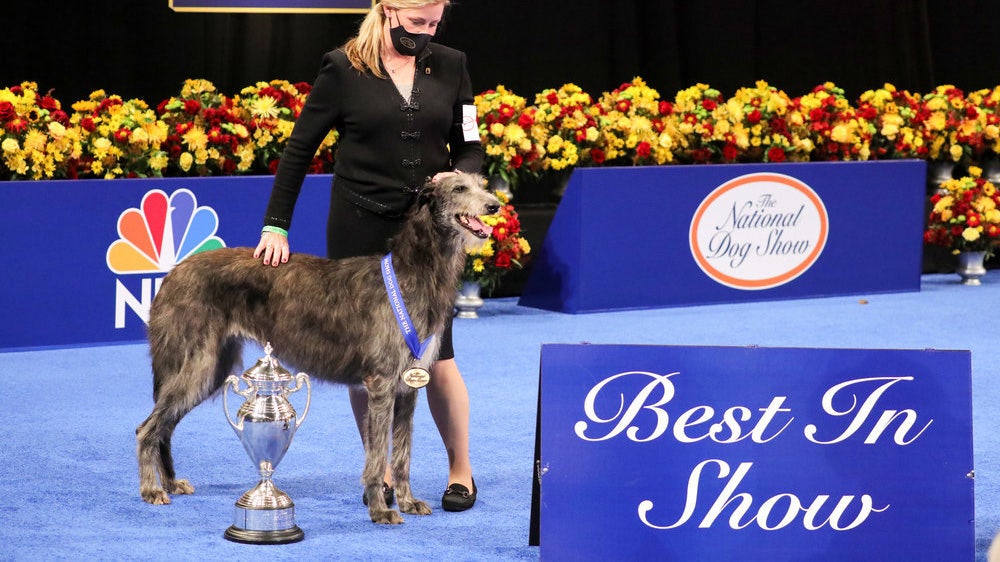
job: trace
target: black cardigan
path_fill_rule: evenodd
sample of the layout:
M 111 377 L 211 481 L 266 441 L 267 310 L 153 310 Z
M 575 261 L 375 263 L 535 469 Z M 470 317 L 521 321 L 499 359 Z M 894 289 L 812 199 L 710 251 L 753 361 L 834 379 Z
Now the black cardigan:
M 325 54 L 321 69 L 281 157 L 264 221 L 265 225 L 289 229 L 295 203 L 305 175 L 317 148 L 331 128 L 336 128 L 340 135 L 336 146 L 334 193 L 377 213 L 394 216 L 404 213 L 414 201 L 416 192 L 428 178 L 439 172 L 452 169 L 479 173 L 485 156 L 477 132 L 463 134 L 463 106 L 474 106 L 474 98 L 463 52 L 433 43 L 417 58 L 412 97 L 405 101 L 390 78 L 380 79 L 368 72 L 360 73 L 351 67 L 344 52 L 338 49 Z

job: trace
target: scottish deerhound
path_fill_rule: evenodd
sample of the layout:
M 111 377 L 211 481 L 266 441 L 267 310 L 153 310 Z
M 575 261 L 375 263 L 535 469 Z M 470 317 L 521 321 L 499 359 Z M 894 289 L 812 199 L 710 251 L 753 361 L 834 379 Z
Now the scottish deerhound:
M 165 278 L 151 308 L 148 335 L 152 362 L 154 407 L 150 415 L 136 430 L 141 498 L 152 504 L 169 504 L 169 494 L 192 494 L 193 488 L 186 480 L 176 479 L 171 453 L 171 436 L 180 419 L 219 388 L 240 363 L 243 339 L 272 343 L 276 358 L 321 380 L 366 387 L 369 399 L 363 481 L 372 522 L 394 524 L 404 521 L 400 514 L 387 506 L 381 491 L 391 428 L 392 432 L 392 472 L 398 505 L 403 513 L 431 514 L 428 504 L 413 497 L 409 481 L 412 421 L 418 391 L 401 383 L 401 373 L 416 365 L 427 369 L 436 357 L 440 338 L 435 336 L 418 363 L 405 342 L 382 278 L 381 255 L 332 260 L 297 253 L 278 268 L 263 265 L 248 248 L 227 248 L 195 254 L 178 264 Z M 389 247 L 401 294 L 419 338 L 440 335 L 453 308 L 457 285 L 465 260 L 465 248 L 489 236 L 490 228 L 477 217 L 498 212 L 499 200 L 484 189 L 481 176 L 460 173 L 429 184 Z

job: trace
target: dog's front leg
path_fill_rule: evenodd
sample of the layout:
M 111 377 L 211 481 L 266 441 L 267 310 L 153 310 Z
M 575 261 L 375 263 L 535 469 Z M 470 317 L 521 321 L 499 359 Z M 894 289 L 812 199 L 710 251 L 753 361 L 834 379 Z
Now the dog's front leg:
M 365 495 L 368 500 L 369 514 L 372 522 L 382 524 L 399 524 L 404 522 L 401 515 L 387 506 L 382 491 L 382 487 L 388 449 L 389 432 L 391 428 L 395 386 L 394 380 L 387 381 L 384 377 L 370 376 L 364 380 L 368 395 L 368 413 L 366 426 L 365 447 L 365 465 L 362 478 L 365 489 Z
M 401 511 L 405 513 L 420 515 L 428 515 L 433 512 L 427 503 L 413 497 L 409 475 L 412 445 L 413 418 L 418 392 L 414 389 L 405 388 L 396 395 L 392 425 L 393 429 L 392 464 L 393 477 L 397 500 Z

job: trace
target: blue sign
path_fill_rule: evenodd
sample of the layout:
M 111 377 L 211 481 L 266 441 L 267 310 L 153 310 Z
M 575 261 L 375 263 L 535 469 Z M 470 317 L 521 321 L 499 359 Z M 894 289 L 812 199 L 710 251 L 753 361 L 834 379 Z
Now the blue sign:
M 252 13 L 279 12 L 309 13 L 314 12 L 348 12 L 365 12 L 374 6 L 374 0 L 170 0 L 170 7 L 175 11 L 226 12 L 248 12 Z
M 575 169 L 520 297 L 520 305 L 572 313 L 855 294 L 919 291 L 923 243 L 926 163 L 915 161 L 841 162 Z
M 192 253 L 222 246 L 256 246 L 273 180 L 271 176 L 186 178 L 3 182 L 8 208 L 4 233 L 13 251 L 0 271 L 0 305 L 5 321 L 0 323 L 0 349 L 90 344 L 144 340 L 149 307 L 163 277 L 177 263 Z M 292 251 L 325 256 L 325 229 L 332 175 L 308 175 L 298 202 L 290 236 Z
M 974 556 L 974 516 L 971 402 L 971 354 L 967 351 L 943 351 L 640 346 L 544 345 L 541 354 L 540 558 L 554 560 L 971 560 Z

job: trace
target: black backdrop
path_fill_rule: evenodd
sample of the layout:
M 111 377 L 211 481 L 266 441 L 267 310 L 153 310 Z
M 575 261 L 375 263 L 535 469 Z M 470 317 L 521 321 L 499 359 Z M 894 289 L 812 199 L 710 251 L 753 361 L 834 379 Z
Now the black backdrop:
M 995 42 L 1000 21 L 1000 3 L 995 0 L 712 0 L 512 0 L 508 1 L 458 0 L 437 39 L 466 52 L 476 92 L 501 84 L 530 99 L 540 90 L 573 81 L 595 97 L 638 75 L 667 97 L 697 82 L 709 83 L 727 95 L 762 78 L 793 97 L 829 80 L 844 88 L 851 99 L 886 82 L 919 93 L 940 84 L 951 83 L 968 91 L 1000 84 L 1000 56 Z M 312 81 L 322 53 L 340 44 L 354 32 L 361 15 L 213 14 L 171 12 L 167 0 L 100 0 L 51 3 L 37 1 L 5 3 L 0 12 L 0 88 L 30 79 L 68 105 L 97 89 L 154 104 L 178 92 L 185 78 L 206 78 L 229 96 L 259 80 Z

